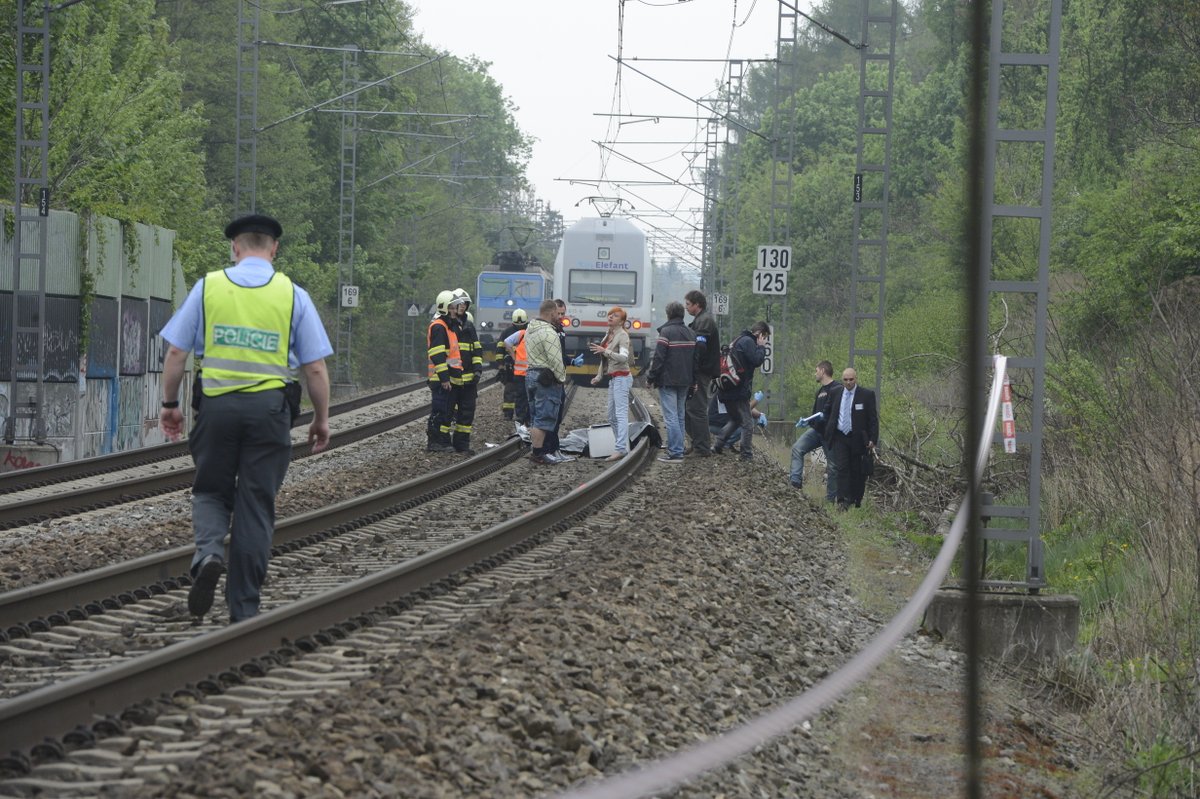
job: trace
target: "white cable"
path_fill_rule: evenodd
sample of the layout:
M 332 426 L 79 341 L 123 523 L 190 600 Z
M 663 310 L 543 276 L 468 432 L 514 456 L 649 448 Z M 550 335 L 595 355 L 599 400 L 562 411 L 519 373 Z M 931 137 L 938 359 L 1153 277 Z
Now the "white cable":
M 798 697 L 734 730 L 642 768 L 558 795 L 559 799 L 635 799 L 674 788 L 705 772 L 723 766 L 815 715 L 859 683 L 887 656 L 918 620 L 946 575 L 963 536 L 967 522 L 973 512 L 967 494 L 963 499 L 950 531 L 930 570 L 913 596 L 901 610 L 863 649 L 841 668 Z M 982 475 L 990 450 L 990 444 L 996 421 L 1006 364 L 1005 356 L 995 356 L 994 374 L 973 475 Z

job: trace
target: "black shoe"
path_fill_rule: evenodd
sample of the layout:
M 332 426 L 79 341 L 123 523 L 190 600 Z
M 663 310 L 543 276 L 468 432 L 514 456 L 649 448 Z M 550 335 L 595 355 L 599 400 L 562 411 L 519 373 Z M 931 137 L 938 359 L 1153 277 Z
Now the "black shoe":
M 225 568 L 225 563 L 215 555 L 209 555 L 200 565 L 195 579 L 189 591 L 188 598 L 188 609 L 192 616 L 202 617 L 212 608 L 216 586 Z
M 712 453 L 715 455 L 719 455 L 723 453 L 724 449 L 724 444 L 718 443 L 712 447 Z
M 795 489 L 800 490 L 802 489 L 802 483 L 800 482 L 790 482 L 791 486 Z
M 436 453 L 454 452 L 454 449 L 452 445 L 441 443 L 431 443 L 427 445 L 427 452 Z

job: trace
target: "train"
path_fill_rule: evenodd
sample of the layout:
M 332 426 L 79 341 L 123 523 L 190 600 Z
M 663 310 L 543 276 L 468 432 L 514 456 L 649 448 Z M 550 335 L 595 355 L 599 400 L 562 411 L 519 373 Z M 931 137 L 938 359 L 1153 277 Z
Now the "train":
M 518 252 L 500 252 L 493 257 L 494 262 L 478 274 L 472 312 L 479 339 L 484 346 L 485 357 L 490 359 L 494 353 L 495 344 L 499 336 L 511 323 L 512 312 L 519 308 L 525 310 L 531 319 L 537 316 L 539 306 L 544 299 L 553 297 L 553 276 L 543 269 L 537 259 Z
M 611 216 L 581 219 L 564 232 L 554 265 L 553 284 L 566 306 L 565 330 L 567 355 L 585 354 L 581 366 L 568 366 L 567 373 L 578 381 L 595 375 L 599 358 L 589 352 L 588 343 L 602 340 L 607 330 L 607 314 L 612 307 L 619 306 L 627 312 L 626 328 L 630 335 L 634 359 L 630 369 L 636 374 L 648 366 L 657 336 L 652 320 L 652 267 L 645 233 L 628 220 Z

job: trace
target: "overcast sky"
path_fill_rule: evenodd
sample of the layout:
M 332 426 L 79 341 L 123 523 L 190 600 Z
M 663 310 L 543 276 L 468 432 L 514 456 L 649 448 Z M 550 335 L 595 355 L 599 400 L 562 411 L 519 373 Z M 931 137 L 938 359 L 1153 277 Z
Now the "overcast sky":
M 537 194 L 570 219 L 596 214 L 583 198 L 593 195 L 614 196 L 613 185 L 569 184 L 566 180 L 595 181 L 603 176 L 624 180 L 664 181 L 652 169 L 687 183 L 689 141 L 704 141 L 704 121 L 665 119 L 667 115 L 708 116 L 693 101 L 712 94 L 726 73 L 725 58 L 757 59 L 774 57 L 779 9 L 778 0 L 626 0 L 623 36 L 618 35 L 619 0 L 408 0 L 417 9 L 413 26 L 430 45 L 461 56 L 474 55 L 491 64 L 490 72 L 517 108 L 516 119 L 523 132 L 535 139 L 529 173 Z M 625 196 L 640 213 L 651 213 L 655 205 L 671 211 L 702 207 L 702 196 L 681 187 L 627 186 Z M 630 63 L 622 72 L 617 100 L 617 48 Z M 617 155 L 604 151 L 596 142 L 616 142 Z M 612 112 L 642 116 L 616 119 L 598 115 Z M 649 59 L 692 59 L 684 63 L 655 62 Z M 651 169 L 636 166 L 625 159 L 646 163 Z M 798 7 L 807 10 L 810 2 L 803 0 Z

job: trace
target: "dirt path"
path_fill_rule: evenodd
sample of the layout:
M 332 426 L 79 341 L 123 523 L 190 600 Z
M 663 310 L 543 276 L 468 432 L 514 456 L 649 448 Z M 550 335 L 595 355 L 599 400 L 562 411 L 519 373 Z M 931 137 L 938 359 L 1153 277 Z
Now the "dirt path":
M 847 785 L 865 799 L 918 799 L 965 796 L 964 721 L 964 660 L 961 654 L 918 632 L 913 635 L 832 713 L 832 726 L 814 730 L 833 757 L 840 759 Z M 990 666 L 985 668 L 982 795 L 988 799 L 1060 799 L 1095 796 L 1100 768 L 1084 761 L 1086 747 L 1068 732 L 1074 721 L 1029 694 L 1026 686 Z M 870 510 L 840 515 L 837 520 L 846 532 L 853 595 L 882 621 L 888 620 L 911 597 L 928 568 L 923 557 L 881 533 Z M 814 469 L 805 493 L 817 504 L 819 469 Z M 781 463 L 786 463 L 787 451 L 778 445 L 771 451 Z

